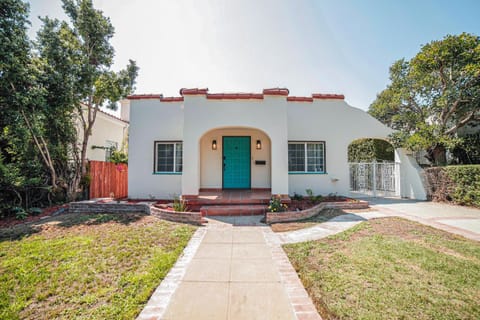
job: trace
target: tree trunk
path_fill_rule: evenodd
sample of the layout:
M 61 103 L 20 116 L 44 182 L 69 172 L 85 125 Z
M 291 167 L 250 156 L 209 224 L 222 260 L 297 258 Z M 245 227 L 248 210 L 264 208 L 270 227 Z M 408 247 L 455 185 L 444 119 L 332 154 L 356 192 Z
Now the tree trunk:
M 428 157 L 427 158 L 430 162 L 436 166 L 443 166 L 447 164 L 446 153 L 446 148 L 442 145 L 435 145 L 427 150 Z

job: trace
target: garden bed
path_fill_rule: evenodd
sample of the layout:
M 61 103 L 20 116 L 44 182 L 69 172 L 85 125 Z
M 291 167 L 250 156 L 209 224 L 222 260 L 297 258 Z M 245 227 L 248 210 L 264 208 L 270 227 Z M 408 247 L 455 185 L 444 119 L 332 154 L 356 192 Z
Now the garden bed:
M 25 217 L 25 219 L 19 219 L 15 217 L 6 217 L 0 220 L 0 228 L 5 228 L 17 225 L 19 224 L 35 222 L 44 219 L 66 212 L 68 209 L 68 205 L 57 205 L 42 209 L 41 213 L 35 215 L 31 214 Z
M 323 209 L 366 209 L 370 206 L 367 201 L 342 197 L 340 201 L 324 201 L 317 204 L 307 199 L 300 200 L 303 202 L 296 203 L 297 207 L 291 203 L 287 207 L 287 211 L 273 212 L 267 212 L 265 215 L 265 222 L 268 224 L 284 222 L 289 222 L 303 220 L 310 218 L 319 214 Z M 336 197 L 337 200 L 340 197 Z M 298 200 L 292 200 L 293 202 Z

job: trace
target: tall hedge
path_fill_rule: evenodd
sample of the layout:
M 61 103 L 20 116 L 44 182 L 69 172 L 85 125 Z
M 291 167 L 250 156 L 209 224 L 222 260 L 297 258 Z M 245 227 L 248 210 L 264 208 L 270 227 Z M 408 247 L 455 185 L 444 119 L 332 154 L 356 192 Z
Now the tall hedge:
M 433 201 L 447 201 L 462 205 L 480 207 L 480 165 L 459 165 L 457 166 L 438 167 L 430 168 L 425 170 L 430 188 L 430 195 Z
M 383 140 L 377 139 L 365 138 L 367 139 L 359 139 L 354 141 L 349 145 L 348 150 L 348 162 L 371 162 L 375 160 L 378 161 L 394 161 L 394 149 L 392 145 L 388 142 Z

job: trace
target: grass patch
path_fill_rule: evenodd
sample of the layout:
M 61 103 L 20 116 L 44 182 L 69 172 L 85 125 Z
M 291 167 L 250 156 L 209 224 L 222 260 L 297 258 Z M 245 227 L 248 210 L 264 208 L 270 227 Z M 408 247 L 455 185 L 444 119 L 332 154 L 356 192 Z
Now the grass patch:
M 140 214 L 67 214 L 44 220 L 38 223 L 15 226 L 7 229 L 0 229 L 0 319 L 70 319 L 74 318 L 91 319 L 133 319 L 141 310 L 154 290 L 165 276 L 179 256 L 196 228 L 191 226 L 162 221 L 154 217 Z
M 318 214 L 314 216 L 300 221 L 290 222 L 285 222 L 275 223 L 270 225 L 271 229 L 275 232 L 282 232 L 293 231 L 306 228 L 312 227 L 320 223 L 322 223 L 341 215 L 345 215 L 350 213 L 355 214 L 355 212 L 363 212 L 372 211 L 372 209 L 354 210 L 348 210 L 348 212 L 340 209 L 324 209 Z
M 480 319 L 480 244 L 476 242 L 449 233 L 400 218 L 382 218 L 364 222 L 345 232 L 322 240 L 286 245 L 285 250 L 321 315 L 327 319 Z

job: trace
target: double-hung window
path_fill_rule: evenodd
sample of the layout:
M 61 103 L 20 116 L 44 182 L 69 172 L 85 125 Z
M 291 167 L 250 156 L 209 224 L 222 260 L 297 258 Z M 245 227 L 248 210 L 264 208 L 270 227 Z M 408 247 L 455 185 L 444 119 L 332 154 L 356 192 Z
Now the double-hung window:
M 288 147 L 288 167 L 289 173 L 325 173 L 325 142 L 289 142 Z
M 173 142 L 164 141 L 160 142 L 155 142 L 155 156 L 154 173 L 181 173 L 183 168 L 182 169 L 183 157 L 183 147 L 182 142 Z

